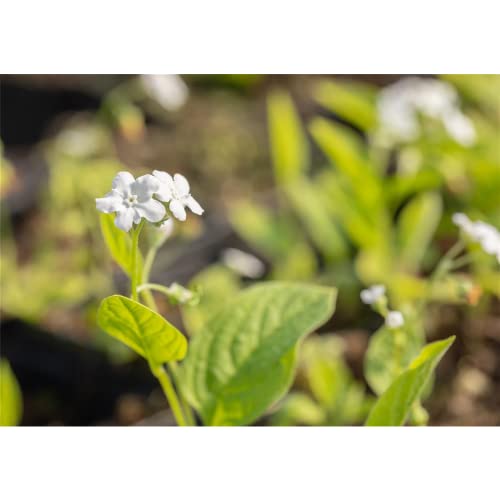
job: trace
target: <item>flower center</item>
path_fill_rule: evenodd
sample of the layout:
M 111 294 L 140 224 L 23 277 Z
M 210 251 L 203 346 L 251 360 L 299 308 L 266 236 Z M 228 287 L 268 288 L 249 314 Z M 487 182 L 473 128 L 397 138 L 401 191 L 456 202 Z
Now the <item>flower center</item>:
M 132 207 L 137 204 L 137 195 L 130 195 L 124 200 L 124 204 L 128 207 Z

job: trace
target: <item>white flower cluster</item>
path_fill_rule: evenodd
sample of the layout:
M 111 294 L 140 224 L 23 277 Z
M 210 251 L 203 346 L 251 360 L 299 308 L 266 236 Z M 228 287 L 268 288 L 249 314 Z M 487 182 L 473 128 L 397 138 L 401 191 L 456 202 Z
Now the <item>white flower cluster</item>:
M 381 301 L 386 299 L 386 290 L 385 285 L 377 284 L 361 291 L 360 296 L 362 302 L 368 305 L 380 305 Z M 404 319 L 403 314 L 399 311 L 388 311 L 385 315 L 385 323 L 388 328 L 395 329 L 402 327 L 404 324 Z M 385 304 L 383 308 L 385 310 Z M 380 309 L 376 309 L 380 312 Z
M 454 88 L 447 83 L 436 79 L 413 77 L 409 77 L 401 80 L 385 88 L 380 92 L 377 104 L 380 123 L 383 131 L 396 140 L 409 141 L 418 138 L 420 131 L 420 127 L 418 118 L 419 114 L 441 121 L 450 137 L 458 143 L 464 146 L 470 146 L 474 144 L 476 139 L 476 133 L 473 125 L 469 118 L 460 110 L 458 96 Z
M 185 177 L 176 173 L 173 178 L 165 172 L 154 170 L 153 175 L 147 174 L 135 179 L 130 172 L 119 172 L 112 181 L 112 190 L 103 197 L 96 199 L 96 209 L 104 213 L 116 213 L 115 224 L 118 228 L 128 232 L 134 223 L 138 224 L 143 218 L 152 223 L 157 223 L 163 220 L 168 213 L 164 204 L 168 204 L 169 212 L 180 221 L 186 220 L 186 207 L 196 214 L 201 215 L 204 211 L 198 202 L 191 196 L 189 183 Z
M 487 254 L 496 256 L 498 262 L 500 263 L 500 232 L 493 226 L 482 221 L 471 221 L 464 213 L 455 213 L 452 218 L 453 223 L 459 227 L 470 239 L 480 244 L 482 248 Z

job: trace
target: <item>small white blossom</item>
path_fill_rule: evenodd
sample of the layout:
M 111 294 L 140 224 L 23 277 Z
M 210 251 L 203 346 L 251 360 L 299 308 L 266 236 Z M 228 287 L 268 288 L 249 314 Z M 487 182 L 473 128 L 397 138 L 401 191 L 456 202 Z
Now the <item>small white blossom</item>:
M 399 311 L 389 311 L 385 319 L 385 323 L 388 328 L 393 329 L 399 328 L 403 326 L 404 324 L 404 318 L 401 312 Z
M 186 220 L 186 214 L 185 207 L 188 207 L 195 215 L 202 215 L 204 211 L 198 202 L 191 196 L 189 183 L 185 177 L 180 174 L 175 174 L 174 177 L 165 172 L 154 170 L 153 174 L 160 182 L 160 187 L 155 196 L 160 200 L 169 204 L 169 208 L 171 212 L 178 220 L 182 221 Z
M 493 226 L 482 221 L 471 221 L 465 214 L 459 213 L 455 213 L 452 217 L 452 221 L 472 240 L 480 244 L 485 253 L 496 256 L 498 262 L 500 263 L 500 232 Z
M 385 296 L 386 289 L 384 285 L 374 285 L 366 289 L 362 290 L 360 294 L 361 301 L 367 305 L 371 305 L 375 303 Z
M 153 199 L 153 195 L 157 192 L 160 187 L 160 182 L 154 177 L 148 174 L 135 179 L 131 173 L 127 172 L 119 172 L 112 181 L 112 190 L 103 197 L 96 199 L 96 209 L 104 213 L 112 213 L 116 211 L 115 224 L 118 228 L 128 232 L 134 223 L 138 224 L 142 218 L 154 223 L 161 221 L 166 213 L 165 207 L 159 202 Z
M 189 96 L 189 91 L 187 86 L 179 75 L 141 75 L 141 82 L 144 90 L 164 108 L 169 111 L 176 111 L 182 107 L 186 102 Z
M 222 259 L 225 265 L 242 276 L 255 279 L 261 277 L 265 271 L 265 267 L 262 261 L 250 254 L 234 248 L 228 248 L 223 251 L 222 255 Z
M 391 140 L 411 141 L 419 137 L 420 131 L 419 114 L 441 121 L 450 137 L 458 143 L 464 146 L 470 146 L 474 144 L 476 137 L 474 126 L 468 117 L 460 110 L 458 94 L 450 84 L 436 79 L 413 77 L 409 77 L 401 80 L 385 88 L 380 92 L 377 103 L 379 119 L 383 133 L 387 134 Z

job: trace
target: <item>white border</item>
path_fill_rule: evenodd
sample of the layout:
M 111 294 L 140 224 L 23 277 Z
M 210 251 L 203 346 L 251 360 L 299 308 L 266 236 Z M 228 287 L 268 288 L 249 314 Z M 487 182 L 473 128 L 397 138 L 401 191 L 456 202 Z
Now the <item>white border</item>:
M 85 2 L 54 0 L 34 1 L 19 0 L 2 4 L 0 43 L 2 48 L 1 69 L 3 73 L 443 73 L 499 73 L 498 42 L 499 4 L 490 0 L 459 1 L 441 0 L 398 1 L 394 0 L 311 0 L 301 2 L 286 0 L 256 0 L 252 2 L 184 0 L 180 2 L 144 0 L 140 2 L 89 0 Z
M 32 428 L 0 429 L 0 496 L 10 500 L 33 498 L 38 500 L 79 499 L 134 499 L 147 500 L 156 498 L 238 500 L 308 499 L 375 500 L 490 499 L 498 492 L 498 451 L 500 447 L 500 428 L 261 428 L 78 428 Z

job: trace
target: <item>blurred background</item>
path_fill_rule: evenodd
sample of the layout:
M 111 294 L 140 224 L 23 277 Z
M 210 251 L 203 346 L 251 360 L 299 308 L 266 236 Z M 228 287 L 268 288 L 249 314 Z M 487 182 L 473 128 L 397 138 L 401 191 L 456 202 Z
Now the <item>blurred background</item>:
M 364 375 L 364 359 L 370 337 L 383 321 L 359 301 L 359 290 L 380 280 L 389 287 L 391 299 L 399 306 L 423 299 L 426 281 L 438 260 L 459 236 L 450 216 L 457 210 L 500 227 L 500 77 L 489 75 L 414 76 L 388 75 L 5 75 L 1 77 L 1 303 L 1 351 L 3 376 L 16 380 L 22 425 L 151 425 L 172 423 L 164 398 L 145 362 L 99 330 L 94 319 L 100 300 L 115 291 L 127 294 L 128 280 L 109 257 L 103 241 L 94 199 L 107 193 L 116 172 L 126 169 L 137 175 L 157 169 L 187 176 L 192 193 L 205 209 L 203 218 L 190 216 L 185 224 L 176 226 L 154 265 L 151 281 L 168 285 L 174 282 L 203 290 L 199 307 L 177 307 L 157 297 L 163 314 L 191 336 L 218 305 L 240 288 L 260 279 L 286 279 L 330 284 L 339 288 L 338 308 L 332 320 L 306 343 L 292 392 L 258 423 L 268 425 L 356 425 L 362 423 L 375 395 Z M 497 263 L 483 255 L 433 295 L 421 320 L 428 341 L 455 334 L 458 339 L 439 367 L 432 396 L 425 403 L 432 425 L 500 425 L 500 276 Z M 412 115 L 402 97 L 424 84 L 439 83 L 425 91 L 425 105 Z M 290 181 L 299 181 L 300 189 L 289 189 Z

